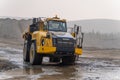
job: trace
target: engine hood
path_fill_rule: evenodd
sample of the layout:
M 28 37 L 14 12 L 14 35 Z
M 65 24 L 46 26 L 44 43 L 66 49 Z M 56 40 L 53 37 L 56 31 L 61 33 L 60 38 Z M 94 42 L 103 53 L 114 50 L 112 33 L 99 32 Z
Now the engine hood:
M 74 38 L 70 33 L 66 32 L 56 32 L 50 31 L 50 33 L 51 33 L 53 37 L 59 37 L 63 38 L 61 37 L 68 38 L 73 38 L 74 40 Z

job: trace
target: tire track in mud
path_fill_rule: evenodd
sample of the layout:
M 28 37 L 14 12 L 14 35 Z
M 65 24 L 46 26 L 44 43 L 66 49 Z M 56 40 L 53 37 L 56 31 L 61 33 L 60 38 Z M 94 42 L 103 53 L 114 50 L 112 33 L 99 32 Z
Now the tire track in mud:
M 7 66 L 11 65 L 9 63 L 9 62 L 13 64 L 14 65 L 12 66 L 17 65 L 17 67 L 9 69 L 6 71 L 0 72 L 0 80 L 33 80 L 119 80 L 120 78 L 119 73 L 120 75 L 120 59 L 115 59 L 103 58 L 99 58 L 91 57 L 93 58 L 87 57 L 80 57 L 78 61 L 73 65 L 65 66 L 61 64 L 56 64 L 46 63 L 40 66 L 33 66 L 29 64 L 25 63 L 23 63 L 22 57 L 22 50 L 8 47 L 4 48 L 0 48 L 0 59 L 2 60 L 6 60 L 8 65 Z
M 1 47 L 0 48 L 0 71 L 4 71 L 12 69 L 19 68 L 22 61 L 21 59 L 22 55 L 21 54 L 21 50 L 8 47 L 5 48 Z

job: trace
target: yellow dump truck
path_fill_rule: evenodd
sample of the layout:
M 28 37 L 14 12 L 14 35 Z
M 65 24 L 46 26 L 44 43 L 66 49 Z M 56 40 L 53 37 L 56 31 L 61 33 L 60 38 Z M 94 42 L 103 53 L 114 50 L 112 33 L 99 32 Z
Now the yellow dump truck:
M 80 27 L 75 25 L 72 31 L 70 32 L 67 31 L 67 23 L 65 19 L 61 19 L 56 16 L 52 18 L 44 18 L 44 19 L 40 17 L 41 18 L 33 18 L 33 22 L 27 29 L 23 34 L 24 43 L 23 54 L 23 60 L 26 62 L 30 62 L 30 64 L 35 65 L 41 65 L 42 63 L 43 57 L 49 57 L 49 61 L 52 62 L 62 62 L 64 64 L 73 64 L 75 62 L 76 56 L 81 55 L 82 53 L 83 34 L 80 30 Z

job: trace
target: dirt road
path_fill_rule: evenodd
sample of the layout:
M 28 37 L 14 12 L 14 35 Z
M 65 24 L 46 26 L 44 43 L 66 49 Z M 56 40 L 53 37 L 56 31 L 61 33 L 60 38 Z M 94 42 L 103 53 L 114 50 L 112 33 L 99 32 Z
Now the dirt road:
M 108 50 L 110 49 L 102 50 L 98 50 L 92 49 L 94 50 L 84 50 L 82 57 L 81 55 L 78 61 L 76 61 L 75 65 L 67 66 L 66 66 L 59 64 L 52 63 L 48 63 L 48 58 L 44 58 L 44 60 L 43 65 L 39 66 L 33 66 L 27 63 L 23 63 L 22 57 L 22 49 L 18 49 L 10 47 L 6 47 L 3 43 L 4 46 L 1 46 L 0 49 L 0 80 L 120 80 L 120 50 L 114 50 L 116 49 Z M 3 64 L 4 62 L 4 66 Z

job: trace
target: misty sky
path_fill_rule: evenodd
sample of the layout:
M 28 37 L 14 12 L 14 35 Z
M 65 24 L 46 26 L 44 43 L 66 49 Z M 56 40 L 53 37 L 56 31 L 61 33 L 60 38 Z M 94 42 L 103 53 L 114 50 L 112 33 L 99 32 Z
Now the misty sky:
M 74 20 L 89 19 L 102 18 L 111 19 L 115 19 L 120 20 L 120 0 L 0 0 L 0 16 L 4 16 L 21 17 L 38 17 L 42 16 L 49 17 L 56 15 L 56 14 L 63 18 L 65 18 L 69 20 Z

